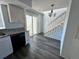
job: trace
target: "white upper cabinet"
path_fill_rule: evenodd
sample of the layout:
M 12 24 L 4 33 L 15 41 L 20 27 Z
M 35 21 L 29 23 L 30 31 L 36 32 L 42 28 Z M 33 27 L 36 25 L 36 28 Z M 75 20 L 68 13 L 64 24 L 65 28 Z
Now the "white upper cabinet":
M 3 16 L 1 8 L 1 4 L 0 7 L 0 29 L 5 29 L 5 26 Z
M 10 4 L 8 6 L 8 10 L 10 21 L 11 22 L 18 22 L 16 21 L 25 22 L 23 20 L 25 19 L 24 10 L 23 8 Z
M 0 28 L 1 26 L 3 30 L 5 28 L 6 29 L 19 28 L 24 27 L 25 23 L 23 22 L 25 22 L 25 18 L 24 9 L 18 6 L 12 5 L 13 4 L 9 4 L 7 5 L 0 5 L 0 12 L 1 10 L 0 15 L 1 18 L 0 19 L 1 23 L 0 21 Z

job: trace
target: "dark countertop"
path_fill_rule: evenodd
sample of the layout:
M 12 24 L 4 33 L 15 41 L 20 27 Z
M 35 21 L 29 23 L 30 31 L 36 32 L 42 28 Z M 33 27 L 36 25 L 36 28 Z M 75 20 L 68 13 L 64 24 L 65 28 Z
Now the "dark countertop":
M 3 38 L 9 36 L 11 35 L 2 35 L 4 36 L 0 36 L 0 38 Z
M 12 34 L 16 34 L 16 33 L 13 33 L 11 34 L 11 33 L 10 34 L 1 35 L 0 38 L 3 38 L 12 35 Z M 28 33 L 29 31 L 25 31 L 26 32 Z M 23 31 L 24 32 L 24 31 Z

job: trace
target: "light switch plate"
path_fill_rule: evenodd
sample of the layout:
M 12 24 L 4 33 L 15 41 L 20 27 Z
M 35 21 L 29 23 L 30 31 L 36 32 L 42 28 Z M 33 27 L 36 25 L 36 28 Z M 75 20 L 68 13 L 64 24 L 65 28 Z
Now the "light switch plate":
M 79 26 L 78 26 L 75 37 L 75 39 L 78 39 L 79 41 Z

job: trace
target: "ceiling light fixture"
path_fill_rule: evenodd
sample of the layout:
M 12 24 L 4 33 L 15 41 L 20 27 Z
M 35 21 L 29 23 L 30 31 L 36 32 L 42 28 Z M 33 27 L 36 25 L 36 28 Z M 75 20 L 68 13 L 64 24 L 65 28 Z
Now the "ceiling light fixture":
M 51 17 L 53 13 L 53 10 L 54 4 L 51 5 L 52 9 L 51 7 L 51 12 L 49 13 L 49 17 Z

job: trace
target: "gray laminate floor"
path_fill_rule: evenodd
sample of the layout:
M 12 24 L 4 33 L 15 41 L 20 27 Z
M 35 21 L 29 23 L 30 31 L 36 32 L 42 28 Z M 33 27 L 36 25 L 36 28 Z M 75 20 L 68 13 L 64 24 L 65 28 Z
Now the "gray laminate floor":
M 25 47 L 24 47 L 18 51 L 14 54 L 11 55 L 4 59 L 65 59 L 59 56 L 59 54 L 60 48 L 59 50 L 60 46 L 60 41 L 53 39 L 45 37 L 41 35 L 34 35 L 36 36 L 32 36 L 34 37 L 30 39 L 30 44 Z

